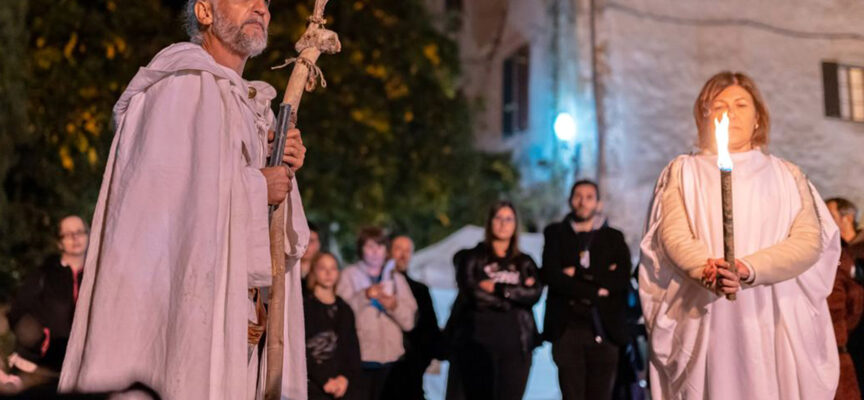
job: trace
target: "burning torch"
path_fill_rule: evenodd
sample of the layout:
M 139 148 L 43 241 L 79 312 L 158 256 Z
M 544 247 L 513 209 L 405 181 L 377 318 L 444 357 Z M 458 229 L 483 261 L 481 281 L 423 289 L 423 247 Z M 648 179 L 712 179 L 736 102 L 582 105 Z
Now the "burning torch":
M 718 160 L 717 161 L 721 176 L 721 188 L 723 228 L 724 258 L 730 269 L 736 268 L 734 249 L 733 212 L 732 183 L 732 175 L 733 163 L 730 156 L 728 148 L 729 138 L 729 119 L 727 113 L 724 112 L 721 119 L 715 119 L 715 136 L 717 148 Z M 728 300 L 733 301 L 737 298 L 735 293 L 725 295 Z

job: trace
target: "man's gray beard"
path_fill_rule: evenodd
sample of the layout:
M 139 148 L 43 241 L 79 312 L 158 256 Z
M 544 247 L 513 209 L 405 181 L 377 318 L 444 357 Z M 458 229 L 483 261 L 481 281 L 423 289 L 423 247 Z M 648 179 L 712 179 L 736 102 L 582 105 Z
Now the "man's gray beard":
M 231 21 L 221 15 L 217 9 L 214 9 L 214 14 L 213 33 L 229 47 L 234 52 L 251 57 L 257 56 L 266 48 L 267 42 L 267 30 L 263 28 L 263 35 L 259 37 L 248 36 L 242 29 L 244 25 L 233 25 Z

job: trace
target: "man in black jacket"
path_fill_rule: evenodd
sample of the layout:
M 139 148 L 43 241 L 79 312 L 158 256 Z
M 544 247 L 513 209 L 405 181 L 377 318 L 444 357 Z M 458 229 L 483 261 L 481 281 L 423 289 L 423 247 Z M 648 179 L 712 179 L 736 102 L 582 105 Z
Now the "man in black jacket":
M 407 273 L 414 249 L 414 243 L 408 236 L 400 235 L 392 239 L 390 245 L 390 257 L 395 261 L 397 270 L 404 275 L 417 302 L 417 321 L 413 330 L 406 332 L 404 337 L 405 353 L 393 368 L 389 377 L 385 394 L 386 398 L 405 400 L 422 400 L 426 398 L 423 387 L 423 375 L 433 359 L 444 358 L 440 355 L 442 346 L 441 332 L 439 328 L 429 289 L 426 285 L 410 278 Z
M 540 272 L 542 280 L 549 287 L 544 324 L 544 339 L 552 343 L 553 359 L 558 366 L 559 382 L 563 399 L 610 399 L 615 381 L 620 347 L 628 341 L 625 313 L 631 265 L 630 254 L 621 232 L 608 226 L 599 212 L 601 208 L 598 186 L 593 181 L 581 180 L 572 185 L 570 199 L 571 211 L 562 222 L 550 224 L 544 231 L 543 267 Z

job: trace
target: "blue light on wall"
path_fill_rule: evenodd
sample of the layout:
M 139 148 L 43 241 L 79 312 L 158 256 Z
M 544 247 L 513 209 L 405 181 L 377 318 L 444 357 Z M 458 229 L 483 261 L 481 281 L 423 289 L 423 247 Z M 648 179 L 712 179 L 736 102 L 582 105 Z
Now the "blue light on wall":
M 559 140 L 572 143 L 576 139 L 577 129 L 574 118 L 568 112 L 563 112 L 558 114 L 554 122 L 554 131 L 556 136 Z

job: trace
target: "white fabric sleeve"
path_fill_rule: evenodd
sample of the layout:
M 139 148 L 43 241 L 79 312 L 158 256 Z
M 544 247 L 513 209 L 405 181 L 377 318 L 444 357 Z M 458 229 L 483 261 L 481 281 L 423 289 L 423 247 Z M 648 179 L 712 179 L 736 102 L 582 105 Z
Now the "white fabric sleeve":
M 791 169 L 801 200 L 801 209 L 793 221 L 788 237 L 781 242 L 742 258 L 744 262 L 752 266 L 755 271 L 754 285 L 777 283 L 797 276 L 816 263 L 822 251 L 821 234 L 821 227 L 813 197 L 810 190 L 808 181 L 796 167 Z
M 743 259 L 740 259 L 741 263 L 747 268 L 749 272 L 749 276 L 746 280 L 742 280 L 742 283 L 751 285 L 754 283 L 755 279 L 755 270 L 753 266 L 747 261 Z
M 681 187 L 681 162 L 674 162 L 672 168 L 667 186 L 661 196 L 661 208 L 663 212 L 658 229 L 659 237 L 666 254 L 674 264 L 692 279 L 701 280 L 704 268 L 709 257 L 707 247 L 704 243 L 697 239 L 695 235 L 691 230 Z

